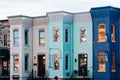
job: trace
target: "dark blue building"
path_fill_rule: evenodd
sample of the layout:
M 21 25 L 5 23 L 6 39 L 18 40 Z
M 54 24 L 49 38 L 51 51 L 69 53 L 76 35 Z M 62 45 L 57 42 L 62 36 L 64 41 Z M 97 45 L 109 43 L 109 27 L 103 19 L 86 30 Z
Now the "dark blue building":
M 119 44 L 120 38 L 119 40 L 120 36 L 120 9 L 108 6 L 106 7 L 93 8 L 91 9 L 91 13 L 93 24 L 93 65 L 94 63 L 93 68 L 93 74 L 94 80 L 120 80 L 120 61 L 119 57 L 120 55 Z

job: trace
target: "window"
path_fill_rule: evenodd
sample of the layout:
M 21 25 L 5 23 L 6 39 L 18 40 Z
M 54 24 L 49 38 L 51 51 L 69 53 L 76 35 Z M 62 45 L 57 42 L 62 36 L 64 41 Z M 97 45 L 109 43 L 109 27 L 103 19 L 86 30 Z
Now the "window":
M 70 69 L 69 68 L 69 55 L 67 53 L 65 60 L 66 70 Z
M 45 30 L 39 30 L 39 45 L 44 45 L 45 43 Z
M 107 37 L 106 34 L 106 28 L 105 24 L 99 24 L 98 27 L 98 42 L 106 42 Z
M 28 45 L 28 34 L 29 30 L 27 29 L 25 29 L 24 33 L 25 45 Z
M 13 45 L 19 45 L 19 34 L 18 30 L 13 30 Z
M 30 56 L 26 55 L 25 56 L 25 63 L 24 61 L 25 65 L 25 71 L 28 71 L 28 57 Z
M 7 34 L 5 34 L 4 37 L 4 46 L 7 46 Z
M 115 54 L 116 53 L 112 52 L 112 72 L 116 72 L 115 63 Z
M 59 55 L 58 54 L 54 54 L 54 68 L 55 70 L 59 70 L 59 63 L 60 65 L 59 60 Z
M 69 41 L 69 28 L 66 28 L 65 31 L 65 42 L 68 43 Z
M 14 62 L 13 60 L 14 64 L 13 65 L 14 71 L 18 71 L 19 69 L 19 56 L 18 55 L 14 55 L 13 58 Z
M 86 28 L 85 27 L 81 27 L 80 30 L 80 41 L 81 43 L 85 43 L 86 41 Z
M 106 71 L 106 67 L 105 56 L 106 53 L 104 52 L 99 52 L 98 55 L 98 72 L 105 72 Z
M 59 28 L 58 27 L 54 27 L 54 42 L 58 42 L 59 40 Z
M 112 24 L 112 28 L 111 35 L 111 41 L 114 42 L 115 42 L 115 26 L 116 25 Z

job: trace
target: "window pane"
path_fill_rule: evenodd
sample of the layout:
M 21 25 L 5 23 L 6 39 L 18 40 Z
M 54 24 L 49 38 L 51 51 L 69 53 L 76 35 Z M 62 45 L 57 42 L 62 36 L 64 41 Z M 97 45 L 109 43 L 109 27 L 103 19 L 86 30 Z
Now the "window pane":
M 115 63 L 115 54 L 116 53 L 112 52 L 112 72 L 116 72 Z
M 116 25 L 112 24 L 112 28 L 111 35 L 112 42 L 115 42 L 115 26 Z
M 4 46 L 7 46 L 7 34 L 5 34 L 4 37 Z
M 54 68 L 55 70 L 59 70 L 59 58 L 58 54 L 54 54 Z
M 105 53 L 103 52 L 99 52 L 98 55 L 98 72 L 105 72 L 106 70 L 106 66 L 105 57 Z
M 18 30 L 13 30 L 13 43 L 14 45 L 18 45 L 19 43 L 19 34 Z
M 25 45 L 28 45 L 28 31 L 30 31 L 25 29 L 25 34 L 24 32 L 25 38 L 24 37 L 25 40 Z
M 65 30 L 65 42 L 69 42 L 69 28 L 68 28 L 66 29 Z
M 54 30 L 54 42 L 58 42 L 59 40 L 59 31 L 58 27 L 55 27 Z
M 40 30 L 39 33 L 39 45 L 40 45 L 43 44 L 41 45 L 45 44 L 45 31 L 44 30 Z
M 85 27 L 81 27 L 80 30 L 80 42 L 82 43 L 86 42 L 86 28 Z
M 69 55 L 66 55 L 66 56 L 65 60 L 66 58 L 65 62 L 66 60 L 65 66 L 66 64 L 66 70 L 70 69 L 68 68 L 69 66 Z
M 106 42 L 107 37 L 106 34 L 106 29 L 105 24 L 99 24 L 98 27 L 98 42 Z
M 18 71 L 19 69 L 19 59 L 18 55 L 16 55 L 13 57 L 14 63 L 13 67 L 14 65 L 14 71 Z
M 25 71 L 28 70 L 28 55 L 25 55 Z

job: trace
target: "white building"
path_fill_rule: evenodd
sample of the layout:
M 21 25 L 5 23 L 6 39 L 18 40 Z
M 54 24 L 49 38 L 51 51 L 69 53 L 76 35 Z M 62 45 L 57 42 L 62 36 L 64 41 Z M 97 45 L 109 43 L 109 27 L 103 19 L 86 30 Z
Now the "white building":
M 12 16 L 8 17 L 10 25 L 10 37 L 11 35 L 10 40 L 11 40 L 10 51 L 10 80 L 14 80 L 18 78 L 20 79 L 18 80 L 26 80 L 32 71 L 32 60 L 33 46 L 32 41 L 33 43 L 32 38 L 33 38 L 32 35 L 33 37 L 32 30 L 32 18 L 25 16 L 20 15 L 18 16 Z
M 43 17 L 37 17 L 33 18 L 33 67 L 34 77 L 39 78 L 37 77 L 44 76 L 48 76 L 44 74 L 48 73 L 47 72 L 48 67 L 47 63 L 48 55 L 47 55 L 48 53 L 47 50 L 48 52 L 47 48 L 48 50 L 47 45 L 48 47 L 48 43 L 47 39 L 48 41 L 47 37 L 48 38 L 47 34 L 48 36 L 48 32 L 47 25 L 48 27 L 47 22 L 47 17 L 45 16 L 41 16 Z

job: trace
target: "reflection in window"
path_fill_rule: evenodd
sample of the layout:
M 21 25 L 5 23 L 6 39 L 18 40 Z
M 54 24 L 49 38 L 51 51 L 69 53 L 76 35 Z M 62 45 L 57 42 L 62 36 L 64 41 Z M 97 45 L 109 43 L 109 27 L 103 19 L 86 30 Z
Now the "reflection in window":
M 70 69 L 69 68 L 69 55 L 67 53 L 65 60 L 66 70 Z
M 115 63 L 115 54 L 116 53 L 112 52 L 112 72 L 116 72 Z
M 59 55 L 58 54 L 54 54 L 54 68 L 55 70 L 59 70 L 60 63 L 59 62 Z
M 65 42 L 68 43 L 69 41 L 69 28 L 66 28 L 65 31 Z
M 116 25 L 112 24 L 112 30 L 111 34 L 112 42 L 115 42 L 115 26 Z
M 106 71 L 106 67 L 105 56 L 105 52 L 99 52 L 98 55 L 98 72 L 105 72 Z
M 39 45 L 44 45 L 45 43 L 45 31 L 43 30 L 39 30 Z
M 58 42 L 59 40 L 59 28 L 58 27 L 54 27 L 54 42 Z
M 13 60 L 14 64 L 13 66 L 14 70 L 14 71 L 18 71 L 19 69 L 19 59 L 18 55 L 14 55 L 13 58 L 14 62 Z
M 28 45 L 28 34 L 29 30 L 27 29 L 25 29 L 24 34 L 25 39 L 24 37 L 25 40 L 25 45 Z
M 7 34 L 5 34 L 4 37 L 4 46 L 7 46 Z
M 82 43 L 86 42 L 86 28 L 85 27 L 81 27 L 80 30 L 80 42 Z
M 106 34 L 106 28 L 105 24 L 99 24 L 98 27 L 98 42 L 106 42 L 107 37 Z
M 19 31 L 17 30 L 13 30 L 13 45 L 19 45 Z
M 28 59 L 29 55 L 25 55 L 25 63 L 24 61 L 25 65 L 25 71 L 29 70 L 28 69 Z

